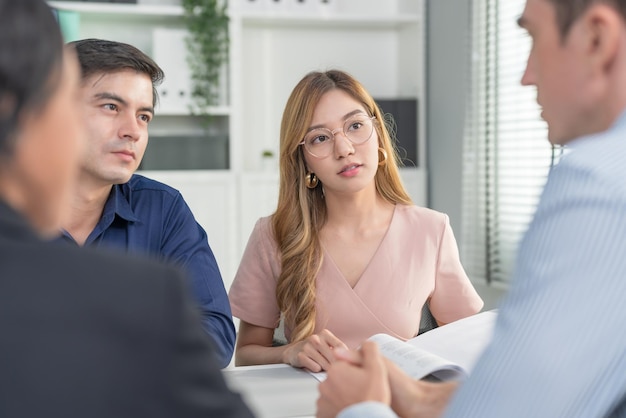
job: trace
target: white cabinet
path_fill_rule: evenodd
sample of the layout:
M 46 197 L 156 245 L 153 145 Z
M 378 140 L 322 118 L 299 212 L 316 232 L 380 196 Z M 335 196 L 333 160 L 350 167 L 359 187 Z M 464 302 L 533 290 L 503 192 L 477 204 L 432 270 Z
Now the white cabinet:
M 179 190 L 192 210 L 196 219 L 207 232 L 208 239 L 217 261 L 226 286 L 229 288 L 237 268 L 240 242 L 240 238 L 238 234 L 239 210 L 237 184 L 233 175 L 226 171 L 204 171 L 145 171 L 141 174 L 167 184 Z
M 148 163 L 145 174 L 179 189 L 206 230 L 228 288 L 231 282 L 253 226 L 258 217 L 269 215 L 275 209 L 278 192 L 278 170 L 263 168 L 262 155 L 264 150 L 278 151 L 279 131 L 283 107 L 292 88 L 308 71 L 338 68 L 349 72 L 361 81 L 376 99 L 415 99 L 417 103 L 417 168 L 403 168 L 402 176 L 415 203 L 425 205 L 426 187 L 423 97 L 423 41 L 422 0 L 229 0 L 230 60 L 225 72 L 220 102 L 212 111 L 212 124 L 207 134 L 196 117 L 189 116 L 189 76 L 184 51 L 183 8 L 178 5 L 95 3 L 64 1 L 48 1 L 54 8 L 79 15 L 77 33 L 80 38 L 95 37 L 131 43 L 152 56 L 166 71 L 166 81 L 159 88 L 162 103 L 150 128 L 151 142 L 147 155 L 166 143 L 173 149 L 206 140 L 206 146 L 197 147 L 196 161 L 183 168 L 202 168 L 197 161 L 212 161 L 211 166 L 220 170 L 154 170 Z M 175 154 L 162 151 L 168 159 L 173 159 Z
M 420 99 L 423 87 L 422 77 L 423 53 L 422 40 L 421 1 L 367 0 L 329 0 L 332 13 L 322 8 L 305 13 L 294 11 L 294 0 L 270 1 L 258 10 L 247 5 L 251 0 L 232 1 L 231 16 L 233 21 L 231 58 L 233 82 L 232 100 L 237 111 L 232 114 L 240 141 L 233 141 L 233 153 L 238 156 L 237 162 L 244 171 L 257 170 L 261 163 L 261 152 L 266 149 L 277 151 L 281 116 L 286 101 L 293 87 L 309 71 L 336 68 L 349 72 L 362 82 L 376 99 L 407 98 Z M 321 0 L 304 0 L 309 3 L 321 4 Z
M 183 115 L 188 114 L 192 101 L 192 92 L 191 74 L 186 63 L 186 39 L 188 32 L 182 28 L 165 28 L 157 27 L 152 30 L 152 57 L 163 70 L 166 76 L 163 82 L 157 89 L 159 96 L 159 105 L 158 112 L 161 113 L 174 115 L 178 114 Z

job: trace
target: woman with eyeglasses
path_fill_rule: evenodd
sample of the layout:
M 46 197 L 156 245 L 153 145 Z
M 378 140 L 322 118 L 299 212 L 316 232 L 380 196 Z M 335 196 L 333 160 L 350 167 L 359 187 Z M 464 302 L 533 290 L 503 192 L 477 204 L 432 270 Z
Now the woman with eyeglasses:
M 233 315 L 241 319 L 234 362 L 238 365 L 285 363 L 315 372 L 326 370 L 334 360 L 333 350 L 337 348 L 355 348 L 374 333 L 386 333 L 404 340 L 417 336 L 423 305 L 427 303 L 439 326 L 476 313 L 484 306 L 464 271 L 447 215 L 413 205 L 401 181 L 396 151 L 380 110 L 371 96 L 359 82 L 345 72 L 332 70 L 307 74 L 292 91 L 283 114 L 280 136 L 280 188 L 277 209 L 272 216 L 259 219 L 251 235 L 229 294 Z M 276 346 L 272 337 L 282 318 L 287 344 Z

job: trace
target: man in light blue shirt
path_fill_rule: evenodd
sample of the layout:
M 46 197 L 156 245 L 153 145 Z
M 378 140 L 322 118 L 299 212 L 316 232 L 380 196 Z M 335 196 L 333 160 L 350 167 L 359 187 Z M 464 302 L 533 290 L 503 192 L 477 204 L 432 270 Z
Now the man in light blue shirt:
M 521 83 L 537 86 L 538 100 L 549 128 L 549 140 L 554 144 L 567 145 L 571 150 L 551 172 L 533 220 L 521 244 L 511 288 L 500 309 L 492 341 L 476 365 L 470 378 L 463 383 L 433 383 L 413 381 L 396 368 L 382 360 L 376 347 L 366 342 L 361 352 L 337 353 L 345 359 L 330 368 L 327 380 L 320 385 L 317 416 L 364 417 L 418 416 L 473 417 L 626 417 L 626 280 L 626 0 L 528 0 L 518 24 L 529 32 L 534 42 Z

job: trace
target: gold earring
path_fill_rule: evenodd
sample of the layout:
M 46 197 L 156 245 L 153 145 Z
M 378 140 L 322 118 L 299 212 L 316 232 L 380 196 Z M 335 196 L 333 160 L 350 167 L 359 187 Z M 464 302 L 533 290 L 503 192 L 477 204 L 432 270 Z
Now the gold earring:
M 381 153 L 382 159 L 379 160 L 378 165 L 380 166 L 384 166 L 388 157 L 387 151 L 384 148 L 380 147 L 379 146 L 378 151 L 380 155 Z
M 305 184 L 307 188 L 312 189 L 313 189 L 318 185 L 319 181 L 315 174 L 311 172 L 308 172 L 305 176 Z

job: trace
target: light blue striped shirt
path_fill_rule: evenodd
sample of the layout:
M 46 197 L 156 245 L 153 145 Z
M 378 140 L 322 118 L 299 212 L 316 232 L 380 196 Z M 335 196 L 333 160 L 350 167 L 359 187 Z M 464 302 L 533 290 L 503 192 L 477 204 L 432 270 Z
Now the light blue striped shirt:
M 501 305 L 492 341 L 475 367 L 471 376 L 460 388 L 445 416 L 471 418 L 505 417 L 509 418 L 522 417 L 626 417 L 626 114 L 623 114 L 611 129 L 604 133 L 579 139 L 571 143 L 571 150 L 551 172 L 533 220 L 520 246 L 517 265 L 508 295 Z M 389 409 L 369 415 L 367 404 L 346 409 L 341 418 L 394 416 Z

